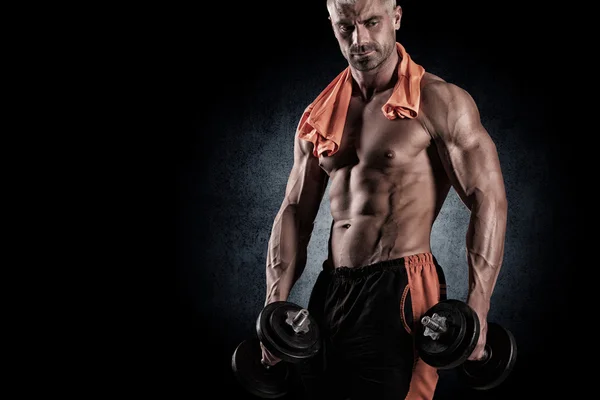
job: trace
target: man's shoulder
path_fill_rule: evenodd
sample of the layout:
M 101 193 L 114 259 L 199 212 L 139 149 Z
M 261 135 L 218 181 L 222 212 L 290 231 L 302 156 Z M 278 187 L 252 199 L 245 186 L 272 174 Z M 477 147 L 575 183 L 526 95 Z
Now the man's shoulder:
M 459 106 L 465 102 L 469 102 L 470 96 L 463 88 L 453 83 L 449 82 L 434 74 L 427 72 L 423 75 L 421 82 L 421 107 L 433 107 L 440 112 L 440 108 L 443 108 L 451 106 Z
M 458 95 L 465 93 L 464 89 L 453 83 L 449 82 L 438 76 L 429 72 L 425 72 L 422 78 L 420 86 L 421 88 L 421 93 L 426 96 L 440 97 L 445 97 L 449 96 Z

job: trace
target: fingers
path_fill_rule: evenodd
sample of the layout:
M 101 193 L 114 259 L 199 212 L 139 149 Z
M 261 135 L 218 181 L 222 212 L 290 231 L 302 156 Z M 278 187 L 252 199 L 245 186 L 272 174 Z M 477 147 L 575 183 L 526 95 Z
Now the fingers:
M 485 344 L 482 345 L 478 343 L 474 350 L 468 358 L 468 360 L 479 360 L 483 358 L 485 354 L 484 350 L 485 348 Z
M 476 347 L 468 358 L 468 360 L 479 360 L 485 357 L 485 349 L 487 333 L 487 324 L 485 320 L 481 324 L 480 334 L 478 340 Z
M 264 347 L 262 343 L 260 343 L 260 344 L 262 351 L 262 357 L 261 361 L 262 363 L 267 365 L 272 366 L 276 364 L 282 360 L 274 356 Z

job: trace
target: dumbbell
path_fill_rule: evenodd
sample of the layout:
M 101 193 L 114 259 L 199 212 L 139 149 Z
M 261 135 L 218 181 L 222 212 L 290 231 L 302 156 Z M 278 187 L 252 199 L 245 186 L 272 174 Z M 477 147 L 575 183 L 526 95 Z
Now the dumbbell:
M 487 390 L 499 386 L 508 376 L 512 370 L 516 361 L 517 349 L 515 338 L 509 330 L 496 323 L 489 321 L 483 358 L 476 360 L 468 360 L 476 346 L 480 335 L 480 326 L 479 319 L 475 311 L 464 302 L 454 299 L 448 299 L 440 302 L 429 309 L 421 318 L 415 338 L 418 354 L 424 362 L 438 369 L 448 369 L 457 368 L 460 380 L 468 387 L 478 390 Z
M 321 341 L 319 328 L 315 320 L 308 310 L 286 300 L 267 304 L 261 311 L 256 321 L 256 330 L 257 336 L 242 341 L 236 348 L 232 356 L 231 366 L 234 374 L 240 384 L 250 393 L 261 398 L 274 399 L 286 395 L 290 389 L 292 377 L 291 364 L 299 363 L 312 357 L 320 351 Z M 274 356 L 283 360 L 272 366 L 262 363 L 262 351 L 260 343 Z

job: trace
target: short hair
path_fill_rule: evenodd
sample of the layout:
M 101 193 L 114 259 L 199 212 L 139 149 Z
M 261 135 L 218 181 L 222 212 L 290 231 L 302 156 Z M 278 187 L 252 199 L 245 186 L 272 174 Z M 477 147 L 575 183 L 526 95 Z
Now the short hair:
M 326 6 L 330 14 L 332 9 L 336 3 L 338 4 L 351 5 L 355 4 L 357 0 L 327 0 Z M 389 12 L 393 11 L 394 9 L 397 5 L 397 0 L 380 0 L 386 7 L 387 8 Z

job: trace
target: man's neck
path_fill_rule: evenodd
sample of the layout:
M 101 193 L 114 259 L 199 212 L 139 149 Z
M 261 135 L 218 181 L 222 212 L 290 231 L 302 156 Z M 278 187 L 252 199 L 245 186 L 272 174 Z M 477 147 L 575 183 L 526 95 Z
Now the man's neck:
M 367 71 L 360 71 L 350 66 L 351 73 L 354 81 L 353 85 L 356 92 L 360 93 L 363 100 L 368 101 L 376 94 L 392 88 L 397 81 L 397 67 L 400 60 L 398 53 L 395 49 L 383 63 L 373 70 Z

